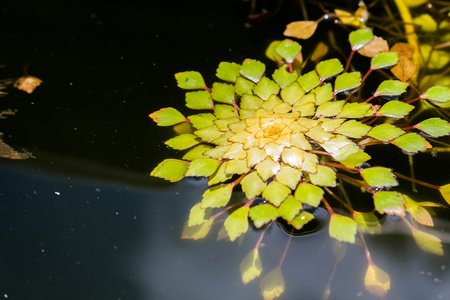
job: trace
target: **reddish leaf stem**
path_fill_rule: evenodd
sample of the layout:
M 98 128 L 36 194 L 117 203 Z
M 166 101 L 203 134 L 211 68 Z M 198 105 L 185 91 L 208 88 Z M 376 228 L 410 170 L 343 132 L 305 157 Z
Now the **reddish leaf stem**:
M 368 103 L 370 101 L 377 96 L 376 95 L 375 93 L 374 95 L 373 95 L 366 100 L 365 99 L 364 103 Z
M 367 245 L 363 236 L 359 231 L 358 233 L 359 235 L 363 245 L 366 255 L 369 265 L 373 265 L 373 264 L 369 250 Z
M 211 91 L 210 87 L 209 89 L 206 85 L 202 88 L 208 91 L 208 92 L 212 92 Z
M 330 166 L 342 169 L 354 171 L 358 172 L 362 172 L 361 171 L 360 169 L 353 168 L 338 164 L 329 162 L 325 162 L 324 164 Z
M 231 104 L 238 110 L 240 110 L 240 107 L 234 102 Z
M 362 79 L 361 82 L 362 84 L 364 82 L 367 77 L 373 70 L 372 68 L 370 69 L 369 69 Z
M 350 63 L 354 55 L 355 51 L 356 50 L 352 50 L 350 54 L 345 68 L 343 72 L 343 73 L 347 72 L 348 69 L 350 65 Z
M 327 192 L 328 193 L 335 199 L 344 206 L 347 210 L 353 214 L 354 214 L 355 211 L 344 201 L 336 195 L 329 189 L 327 187 L 323 187 Z
M 283 263 L 287 253 L 292 237 L 292 235 L 289 235 L 289 238 L 284 250 L 284 251 L 280 260 L 277 266 L 277 268 L 281 269 L 281 267 Z
M 420 96 L 416 98 L 408 101 L 404 103 L 406 103 L 409 104 L 418 100 L 422 99 Z
M 439 190 L 440 188 L 440 186 L 433 185 L 416 179 L 411 178 L 396 172 L 394 172 L 395 175 L 400 178 L 416 183 L 433 189 Z
M 364 184 L 355 179 L 352 178 L 346 175 L 338 173 L 337 175 L 345 180 L 346 180 L 355 185 L 362 188 L 366 188 L 368 187 Z
M 324 197 L 323 197 L 321 201 L 323 202 L 331 216 L 335 215 L 335 214 L 328 202 L 326 201 Z
M 254 251 L 258 252 L 259 246 L 262 241 L 264 236 L 267 231 L 271 226 L 274 222 L 275 221 L 271 221 L 264 229 L 261 234 L 255 246 Z

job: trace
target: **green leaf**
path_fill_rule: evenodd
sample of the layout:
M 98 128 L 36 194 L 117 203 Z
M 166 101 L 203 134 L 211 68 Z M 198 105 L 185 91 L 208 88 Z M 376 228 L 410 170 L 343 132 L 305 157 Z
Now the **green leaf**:
M 409 197 L 405 195 L 404 195 L 406 211 L 412 216 L 414 220 L 423 225 L 428 226 L 434 226 L 433 221 L 431 216 L 429 212 L 419 203 L 413 200 Z
M 439 118 L 429 118 L 415 125 L 414 127 L 419 129 L 424 132 L 433 137 L 439 137 L 443 136 L 448 135 L 450 134 L 450 124 L 446 121 Z
M 187 152 L 182 158 L 182 159 L 186 160 L 191 161 L 198 158 L 205 158 L 204 152 L 209 150 L 213 148 L 212 147 L 202 144 L 196 146 Z
M 419 97 L 422 99 L 426 99 L 431 100 L 436 102 L 445 103 L 449 101 L 450 101 L 450 89 L 449 87 L 439 86 L 434 86 L 430 88 L 429 88 L 426 92 Z
M 187 149 L 191 147 L 200 143 L 201 141 L 196 135 L 190 134 L 182 134 L 166 141 L 165 144 L 176 150 L 182 150 Z
M 341 112 L 345 103 L 344 99 L 339 101 L 330 101 L 320 104 L 317 108 L 315 115 L 317 117 L 332 117 L 337 115 Z
M 259 109 L 264 102 L 262 99 L 256 96 L 247 94 L 244 94 L 241 98 L 240 105 L 241 109 L 252 109 L 254 110 Z
M 373 38 L 373 34 L 371 30 L 369 29 L 360 29 L 355 31 L 354 31 L 349 34 L 349 38 L 352 50 L 353 51 L 357 51 L 365 45 L 369 43 Z
M 320 80 L 323 81 L 340 73 L 343 71 L 343 66 L 337 58 L 333 58 L 335 59 L 331 59 L 323 61 L 322 61 L 316 65 L 316 70 L 319 76 L 320 76 Z
M 217 118 L 224 119 L 226 118 L 237 117 L 239 116 L 238 112 L 236 108 L 230 105 L 224 104 L 218 104 L 215 106 L 215 110 L 214 112 Z
M 233 241 L 242 234 L 246 232 L 248 229 L 248 219 L 249 207 L 245 206 L 242 206 L 237 209 L 227 217 L 224 223 L 225 228 L 229 236 L 231 241 Z
M 387 68 L 397 64 L 398 60 L 399 60 L 398 55 L 397 53 L 391 52 L 382 52 L 377 54 L 372 58 L 371 63 L 371 69 L 378 69 Z
M 225 171 L 227 164 L 228 163 L 222 163 L 219 167 L 214 174 L 209 177 L 208 184 L 210 186 L 220 183 L 224 182 L 232 178 L 232 174 L 227 174 Z
M 287 71 L 287 65 L 282 65 L 281 67 L 276 70 L 273 74 L 273 78 L 278 85 L 283 89 L 289 85 L 297 80 L 298 76 L 297 72 L 295 71 L 291 73 Z
M 448 185 L 441 186 L 439 189 L 439 190 L 441 194 L 448 204 L 450 204 L 450 184 L 446 184 Z
M 201 203 L 198 203 L 191 208 L 189 217 L 188 222 L 188 226 L 190 227 L 201 224 L 205 222 L 210 218 L 211 210 L 210 208 L 201 208 Z
M 272 176 L 277 174 L 277 173 L 280 169 L 280 164 L 276 162 L 273 161 L 270 157 L 266 157 L 262 162 L 256 164 L 255 168 L 260 177 L 265 181 Z
M 292 63 L 294 59 L 300 52 L 302 48 L 298 43 L 289 39 L 285 39 L 276 47 L 275 51 L 288 63 Z
M 394 139 L 391 143 L 397 146 L 403 150 L 409 153 L 415 153 L 419 151 L 424 151 L 427 149 L 432 148 L 432 147 L 429 142 L 420 136 L 414 133 L 408 133 L 403 135 L 398 138 Z
M 378 87 L 374 95 L 375 97 L 382 96 L 397 96 L 403 94 L 406 90 L 409 84 L 406 82 L 399 81 L 397 80 L 384 80 Z
M 212 87 L 211 94 L 212 98 L 216 101 L 228 104 L 232 104 L 236 102 L 235 101 L 234 86 L 230 84 L 214 82 Z
M 264 300 L 272 300 L 278 297 L 283 293 L 285 288 L 285 284 L 281 269 L 277 267 L 264 276 L 260 282 L 260 289 L 262 293 Z
M 196 240 L 204 238 L 209 232 L 213 223 L 214 219 L 215 218 L 209 218 L 206 222 L 200 223 L 202 224 L 192 226 L 188 226 L 188 222 L 187 221 L 184 227 L 181 236 L 182 239 L 191 239 Z
M 257 173 L 258 172 L 252 172 L 252 173 L 245 175 L 240 184 L 242 188 L 243 191 L 248 199 L 251 199 L 255 197 L 260 195 L 264 190 L 266 187 L 266 182 L 261 179 Z
M 290 226 L 291 225 L 298 230 L 300 230 L 303 226 L 309 222 L 314 219 L 314 215 L 306 211 L 302 211 L 290 222 Z
M 318 165 L 317 168 L 317 172 L 314 174 L 310 173 L 309 176 L 312 184 L 322 186 L 328 186 L 332 187 L 336 186 L 336 174 L 334 170 L 329 167 L 320 165 Z
M 201 207 L 204 208 L 209 208 L 222 207 L 226 205 L 229 201 L 231 197 L 232 192 L 234 185 L 232 184 L 221 184 L 223 185 L 216 186 L 209 189 L 205 191 L 202 197 Z
M 285 199 L 281 204 L 278 210 L 281 217 L 287 221 L 290 222 L 292 221 L 302 208 L 303 204 L 299 201 L 294 198 L 295 197 L 291 195 Z
M 214 159 L 208 158 L 200 158 L 194 160 L 190 162 L 189 167 L 185 175 L 186 176 L 203 176 L 208 177 L 212 175 L 217 169 L 222 162 L 222 161 Z
M 240 96 L 244 95 L 245 94 L 252 94 L 254 89 L 255 83 L 240 76 L 236 80 L 235 89 L 235 93 Z
M 353 213 L 353 217 L 357 224 L 357 228 L 359 232 L 372 234 L 381 233 L 381 225 L 379 222 L 379 220 L 373 212 L 356 212 L 356 211 Z
M 321 144 L 324 149 L 338 161 L 344 160 L 348 158 L 352 154 L 357 152 L 360 148 L 353 142 L 349 139 L 341 135 L 337 135 L 337 136 Z
M 309 91 L 316 87 L 320 84 L 320 79 L 316 71 L 314 70 L 299 76 L 299 78 L 297 80 L 305 92 Z
M 253 222 L 256 228 L 260 228 L 267 223 L 275 220 L 279 217 L 279 213 L 278 211 L 273 205 L 269 204 L 262 204 L 254 206 L 250 209 L 249 215 Z
M 273 180 L 273 181 L 269 183 L 267 187 L 263 190 L 262 197 L 266 199 L 274 205 L 278 207 L 286 198 L 290 193 L 291 195 L 291 190 L 286 186 L 282 184 L 275 180 Z
M 366 135 L 367 133 L 372 127 L 362 123 L 355 120 L 349 120 L 344 123 L 333 132 L 337 133 L 353 138 L 360 138 Z
M 319 187 L 309 183 L 303 182 L 299 184 L 295 192 L 294 196 L 295 198 L 303 203 L 307 204 L 311 206 L 316 207 L 320 204 L 321 200 L 322 200 L 324 191 Z
M 258 252 L 257 249 L 253 249 L 242 261 L 240 265 L 240 270 L 243 283 L 246 284 L 260 275 L 263 269 L 260 257 Z
M 186 122 L 186 118 L 177 110 L 173 108 L 169 107 L 167 108 L 163 108 L 157 111 L 150 114 L 149 117 L 150 117 L 156 122 L 158 126 L 171 126 L 182 122 Z
M 361 73 L 359 72 L 352 72 L 348 73 L 345 73 L 338 75 L 335 81 L 334 94 L 335 95 L 344 91 L 352 90 L 359 87 L 361 84 Z
M 343 108 L 342 112 L 336 117 L 339 118 L 361 118 L 365 117 L 371 108 L 371 105 L 368 103 L 346 103 Z
M 226 162 L 227 165 L 226 166 L 225 172 L 229 174 L 244 174 L 249 172 L 250 170 L 247 165 L 247 163 L 245 159 L 240 160 L 236 159 L 234 159 Z
M 214 125 L 214 122 L 213 122 L 216 118 L 213 114 L 209 113 L 201 113 L 203 114 L 192 115 L 188 117 L 189 121 L 191 122 L 192 126 L 196 128 L 196 129 L 200 129 Z
M 301 171 L 295 168 L 285 165 L 286 166 L 282 166 L 276 175 L 276 179 L 277 181 L 293 190 L 297 187 L 298 183 L 300 180 L 302 175 Z
M 255 94 L 258 95 L 261 99 L 266 100 L 272 95 L 277 95 L 280 89 L 280 88 L 277 83 L 273 81 L 266 77 L 263 77 L 257 84 L 254 89 Z
M 371 159 L 371 157 L 361 149 L 360 148 L 357 152 L 353 153 L 343 160 L 340 160 L 340 162 L 344 165 L 348 167 L 354 168 Z
M 265 55 L 271 60 L 281 64 L 283 62 L 283 58 L 276 52 L 276 49 L 281 42 L 280 40 L 274 40 L 276 41 L 272 41 L 266 50 Z
M 235 82 L 237 77 L 241 75 L 239 71 L 241 66 L 239 64 L 227 62 L 221 62 L 218 67 L 216 71 L 216 76 L 220 79 L 225 80 L 223 81 Z
M 413 238 L 414 238 L 416 243 L 419 247 L 422 250 L 436 255 L 443 256 L 444 254 L 442 243 L 440 239 L 432 235 L 416 229 L 415 228 L 412 232 Z
M 333 92 L 332 87 L 330 83 L 327 83 L 327 84 L 314 88 L 310 93 L 315 95 L 316 99 L 315 103 L 317 104 L 315 105 L 319 105 L 326 102 L 331 100 L 333 97 Z
M 176 73 L 175 76 L 178 86 L 183 89 L 205 89 L 206 85 L 202 76 L 199 72 L 195 71 L 188 71 L 184 72 Z
M 405 133 L 404 131 L 397 127 L 393 125 L 389 124 L 381 124 L 371 129 L 370 131 L 367 135 L 376 139 L 387 142 L 392 140 L 400 136 Z
M 213 109 L 214 105 L 214 104 L 211 98 L 211 93 L 207 91 L 193 91 L 195 92 L 190 92 L 186 93 L 186 105 L 188 108 L 195 109 Z
M 398 192 L 388 191 L 379 191 L 373 195 L 374 201 L 375 209 L 381 214 L 387 213 L 385 214 L 404 216 L 405 214 L 404 200 L 404 196 Z
M 365 288 L 371 293 L 379 297 L 380 298 L 384 299 L 387 293 L 390 288 L 390 282 L 391 284 L 390 276 L 385 272 L 372 263 L 370 263 L 367 270 L 364 281 Z
M 376 115 L 379 116 L 386 116 L 392 118 L 404 118 L 407 114 L 415 108 L 411 105 L 400 101 L 394 100 L 396 101 L 390 101 L 385 104 L 377 111 Z
M 353 243 L 355 242 L 355 237 L 357 230 L 357 223 L 352 219 L 348 217 L 341 215 L 337 214 L 333 214 L 330 219 L 329 229 L 329 233 L 330 237 L 334 238 L 339 241 Z
M 188 168 L 188 162 L 180 160 L 174 159 L 166 159 L 158 164 L 153 170 L 150 175 L 156 177 L 162 178 L 171 182 L 175 182 L 180 180 L 184 177 L 186 172 Z
M 264 73 L 265 69 L 265 65 L 262 63 L 258 61 L 249 59 L 246 59 L 242 64 L 240 70 L 240 74 L 250 80 L 256 83 L 260 80 Z
M 388 187 L 397 186 L 398 184 L 393 174 L 391 169 L 383 167 L 372 167 L 361 170 L 361 175 L 367 184 L 371 187 L 377 187 L 379 188 L 384 187 Z
M 291 105 L 297 101 L 304 96 L 305 92 L 298 82 L 294 81 L 293 83 L 281 90 L 280 95 L 284 102 L 291 104 Z

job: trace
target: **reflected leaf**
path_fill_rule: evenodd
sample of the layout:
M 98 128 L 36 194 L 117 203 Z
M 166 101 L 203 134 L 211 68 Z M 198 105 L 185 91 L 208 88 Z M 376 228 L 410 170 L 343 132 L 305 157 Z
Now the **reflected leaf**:
M 353 214 L 354 219 L 357 223 L 358 225 L 357 230 L 358 228 L 358 232 L 364 233 L 375 234 L 381 233 L 381 225 L 379 222 L 379 220 L 373 212 L 359 212 L 355 211 Z
M 188 226 L 188 222 L 187 221 L 183 229 L 181 236 L 182 239 L 191 239 L 196 240 L 204 238 L 209 232 L 213 223 L 214 219 L 210 217 L 207 221 L 201 224 L 192 226 Z
M 404 194 L 405 201 L 405 205 L 406 211 L 410 213 L 414 220 L 423 225 L 429 226 L 433 226 L 433 221 L 431 216 L 429 212 L 419 203 L 413 200 L 409 197 L 405 195 Z
M 371 293 L 381 298 L 384 298 L 390 288 L 390 284 L 391 282 L 389 274 L 385 272 L 372 263 L 368 267 L 365 278 L 364 283 L 367 290 Z
M 300 52 L 302 48 L 298 43 L 289 39 L 285 39 L 277 46 L 275 50 L 280 56 L 284 58 L 287 63 L 292 63 L 294 59 Z
M 208 208 L 208 207 L 212 208 L 225 206 L 229 201 L 231 197 L 233 186 L 232 184 L 221 184 L 223 185 L 216 186 L 209 189 L 205 191 L 202 197 L 202 203 L 201 207 L 204 208 Z
M 434 86 L 430 88 L 425 92 L 425 93 L 421 95 L 421 99 L 428 99 L 437 102 L 446 102 L 450 101 L 450 89 L 449 87 L 439 86 Z
M 422 250 L 433 254 L 442 256 L 444 253 L 442 245 L 440 239 L 432 235 L 416 229 L 412 230 L 412 234 L 416 243 L 419 247 Z
M 425 132 L 431 136 L 435 137 L 439 137 L 443 136 L 448 135 L 450 134 L 450 124 L 446 121 L 439 118 L 429 118 L 415 125 L 414 127 L 419 129 L 424 132 Z
M 227 232 L 229 236 L 231 241 L 233 241 L 242 234 L 246 232 L 248 229 L 248 217 L 249 207 L 245 206 L 243 206 L 237 209 L 226 218 L 224 225 Z
M 285 288 L 285 284 L 281 269 L 277 267 L 263 277 L 260 283 L 260 287 L 264 300 L 270 300 L 274 299 L 278 297 L 283 293 Z
M 292 22 L 288 24 L 285 31 L 284 30 L 284 35 L 301 39 L 307 39 L 311 37 L 314 33 L 318 25 L 318 21 L 295 21 L 297 22 Z
M 188 222 L 188 226 L 190 227 L 201 224 L 205 222 L 209 219 L 211 213 L 211 209 L 209 208 L 205 209 L 201 207 L 201 203 L 198 203 L 191 208 L 189 217 Z
M 242 278 L 243 283 L 246 284 L 260 275 L 263 269 L 260 257 L 258 251 L 254 248 L 242 261 L 240 265 L 240 270 Z

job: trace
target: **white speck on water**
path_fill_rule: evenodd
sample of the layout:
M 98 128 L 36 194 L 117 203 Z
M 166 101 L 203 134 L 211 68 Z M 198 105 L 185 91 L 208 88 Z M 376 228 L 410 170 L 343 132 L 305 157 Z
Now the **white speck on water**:
M 59 196 L 60 194 L 60 192 L 56 191 L 55 190 L 55 194 Z
M 9 295 L 5 294 L 3 295 L 6 300 L 8 297 L 8 296 Z
M 73 84 L 74 83 L 70 82 L 69 85 L 72 86 Z
M 443 271 L 446 270 L 446 265 L 441 265 L 440 269 Z
M 43 249 L 40 250 L 42 251 L 40 252 L 45 253 L 45 250 Z
M 119 212 L 114 213 L 117 215 L 119 215 Z
M 95 191 L 97 192 L 101 192 L 101 189 L 100 188 L 96 188 Z

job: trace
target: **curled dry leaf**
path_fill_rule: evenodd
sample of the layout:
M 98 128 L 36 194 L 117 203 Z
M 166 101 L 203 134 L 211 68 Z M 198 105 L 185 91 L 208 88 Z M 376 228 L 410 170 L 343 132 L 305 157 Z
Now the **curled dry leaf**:
M 301 39 L 307 39 L 311 37 L 314 33 L 317 27 L 318 23 L 317 21 L 295 21 L 297 22 L 292 22 L 288 24 L 285 31 L 284 30 L 284 35 Z
M 14 83 L 14 87 L 20 90 L 22 90 L 30 94 L 34 91 L 34 89 L 42 83 L 42 80 L 33 76 L 30 76 L 26 75 L 21 77 Z
M 405 82 L 408 81 L 411 77 L 416 71 L 417 70 L 417 66 L 408 58 L 406 56 L 402 55 L 403 56 L 399 56 L 399 60 L 397 64 L 392 68 L 391 67 L 391 71 L 394 75 L 396 77 L 400 80 Z
M 372 57 L 381 52 L 387 52 L 389 51 L 389 47 L 387 41 L 380 37 L 376 36 L 374 36 L 374 38 L 367 44 L 360 49 L 359 48 L 358 53 L 364 56 L 368 57 Z
M 412 45 L 405 43 L 396 43 L 391 47 L 390 52 L 393 52 L 397 53 L 399 57 L 404 56 L 408 58 L 411 58 L 413 53 L 415 50 L 415 49 Z

